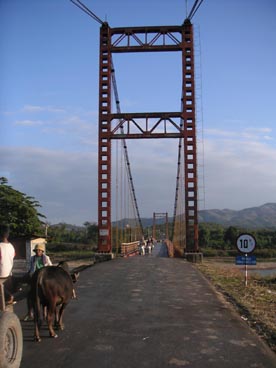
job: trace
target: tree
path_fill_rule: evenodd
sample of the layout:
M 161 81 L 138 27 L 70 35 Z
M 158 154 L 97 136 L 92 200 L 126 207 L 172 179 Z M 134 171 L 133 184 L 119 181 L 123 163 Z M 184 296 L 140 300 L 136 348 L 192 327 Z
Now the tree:
M 225 243 L 227 243 L 230 248 L 233 247 L 235 247 L 236 239 L 238 235 L 238 229 L 236 227 L 232 226 L 231 226 L 227 228 L 224 234 L 224 239 Z
M 210 243 L 210 226 L 209 228 L 207 224 L 200 224 L 199 229 L 199 243 L 201 247 L 208 247 Z
M 87 239 L 88 241 L 93 243 L 97 243 L 98 239 L 98 225 L 94 224 L 96 223 L 85 222 L 84 225 L 86 227 Z
M 8 180 L 4 177 L 0 177 L 0 223 L 9 225 L 11 230 L 11 236 L 13 237 L 30 236 L 35 234 L 40 231 L 43 223 L 39 218 L 45 218 L 45 216 L 38 212 L 37 208 L 41 207 L 38 201 L 31 197 L 13 188 L 8 184 Z

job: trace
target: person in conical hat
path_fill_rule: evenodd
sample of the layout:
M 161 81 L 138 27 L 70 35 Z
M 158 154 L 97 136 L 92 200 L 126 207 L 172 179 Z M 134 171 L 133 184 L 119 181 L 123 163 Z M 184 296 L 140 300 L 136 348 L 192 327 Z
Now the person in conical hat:
M 35 252 L 35 256 L 34 254 L 31 258 L 29 274 L 30 273 L 31 276 L 37 269 L 39 269 L 43 267 L 52 265 L 52 263 L 49 257 L 45 253 L 45 245 L 40 243 L 36 244 L 33 251 Z
M 30 279 L 33 274 L 35 271 L 47 266 L 52 266 L 52 261 L 51 263 L 50 257 L 45 254 L 45 245 L 41 243 L 37 243 L 39 244 L 36 244 L 33 250 L 35 253 L 35 255 L 31 256 L 30 264 L 30 268 L 29 271 L 25 277 L 25 282 L 26 280 L 29 284 L 30 283 Z M 25 321 L 33 320 L 33 312 L 29 296 L 27 298 L 27 306 L 28 312 L 26 316 L 22 319 Z

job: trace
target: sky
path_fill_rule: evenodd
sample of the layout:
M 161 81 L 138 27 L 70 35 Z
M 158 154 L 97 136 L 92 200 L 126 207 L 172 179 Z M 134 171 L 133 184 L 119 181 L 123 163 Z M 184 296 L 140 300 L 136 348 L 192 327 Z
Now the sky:
M 97 222 L 98 107 L 99 49 L 100 25 L 68 0 L 0 0 L 0 176 L 5 176 L 12 187 L 35 198 L 42 206 L 40 210 L 51 224 L 62 222 L 80 225 L 87 221 Z M 272 0 L 204 0 L 193 19 L 195 38 L 197 80 L 199 201 L 199 209 L 227 209 L 239 210 L 276 201 L 276 72 L 276 2 Z M 142 53 L 138 54 L 117 54 L 113 57 L 122 112 L 161 111 L 179 111 L 181 94 L 181 53 Z M 178 140 L 128 140 L 128 150 L 139 209 L 141 217 L 152 217 L 153 212 L 167 212 L 172 217 L 175 191 Z M 186 7 L 191 10 L 194 0 L 84 0 L 85 4 L 103 21 L 108 21 L 110 27 L 165 25 L 181 25 L 186 17 Z

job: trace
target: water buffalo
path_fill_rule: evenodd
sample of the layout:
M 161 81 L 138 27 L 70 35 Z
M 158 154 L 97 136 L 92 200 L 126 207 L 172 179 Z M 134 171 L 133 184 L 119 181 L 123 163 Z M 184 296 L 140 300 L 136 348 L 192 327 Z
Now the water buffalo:
M 73 294 L 73 283 L 72 278 L 68 271 L 65 270 L 66 267 L 54 266 L 47 266 L 35 272 L 31 279 L 31 288 L 29 296 L 32 307 L 34 311 L 34 321 L 35 327 L 34 336 L 36 341 L 41 341 L 40 335 L 39 333 L 42 322 L 41 317 L 41 307 L 47 307 L 47 319 L 49 332 L 50 336 L 56 338 L 57 335 L 53 328 L 53 322 L 55 318 L 57 325 L 60 329 L 64 328 L 62 319 L 65 308 L 71 299 Z M 57 318 L 56 316 L 56 311 L 58 315 Z

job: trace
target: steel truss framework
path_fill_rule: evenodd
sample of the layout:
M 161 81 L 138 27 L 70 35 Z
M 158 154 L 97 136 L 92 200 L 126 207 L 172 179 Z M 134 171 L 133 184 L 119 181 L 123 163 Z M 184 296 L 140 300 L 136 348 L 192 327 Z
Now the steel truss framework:
M 195 113 L 195 94 L 193 26 L 187 18 L 182 26 L 140 27 L 110 28 L 107 22 L 102 24 L 100 32 L 99 101 L 99 130 L 98 195 L 98 221 L 99 229 L 98 252 L 112 252 L 111 237 L 111 140 L 116 139 L 163 138 L 183 138 L 184 146 L 185 204 L 186 248 L 190 251 L 197 251 L 198 247 L 197 162 L 196 128 Z M 112 113 L 111 109 L 112 91 L 112 53 L 144 52 L 160 52 L 164 51 L 177 51 L 182 53 L 182 111 L 174 112 L 116 113 Z
M 169 236 L 168 227 L 168 213 L 158 213 L 154 212 L 153 215 L 153 229 L 152 233 L 153 235 L 153 239 L 156 239 L 156 220 L 159 219 L 164 219 L 165 217 L 165 235 L 167 240 Z

